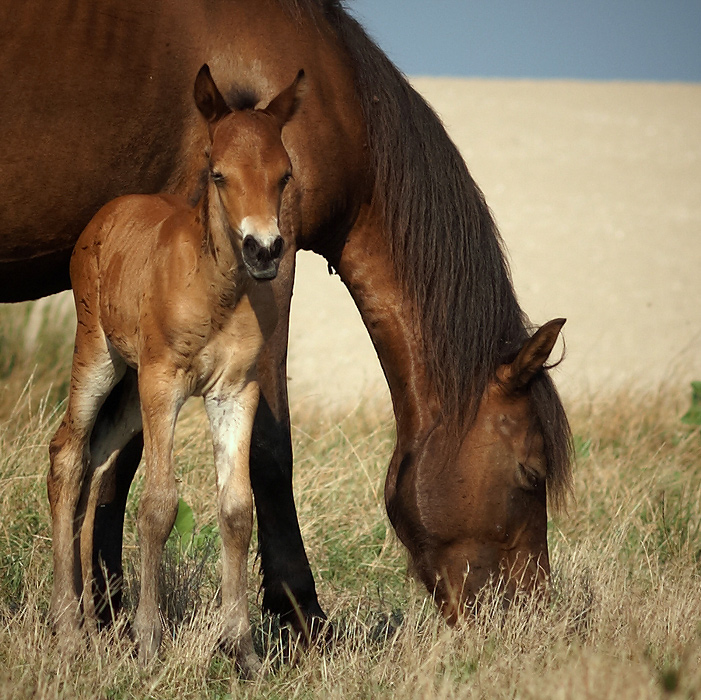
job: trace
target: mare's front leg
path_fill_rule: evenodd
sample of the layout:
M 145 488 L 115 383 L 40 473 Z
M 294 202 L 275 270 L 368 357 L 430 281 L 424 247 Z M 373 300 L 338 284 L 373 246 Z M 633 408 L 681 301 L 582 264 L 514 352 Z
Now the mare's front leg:
M 83 605 L 86 617 L 105 624 L 112 621 L 120 607 L 122 582 L 121 555 L 123 528 L 123 517 L 129 486 L 141 455 L 141 419 L 136 370 L 128 369 L 124 377 L 104 402 L 92 431 L 90 442 L 91 470 L 92 476 L 86 496 L 85 514 L 81 530 L 81 562 L 84 585 Z M 111 543 L 109 549 L 105 547 L 106 542 Z
M 279 614 L 283 622 L 291 624 L 298 634 L 314 637 L 323 626 L 326 616 L 319 604 L 314 580 L 302 539 L 293 495 L 292 478 L 293 457 L 292 452 L 286 369 L 290 303 L 294 276 L 294 251 L 290 248 L 281 262 L 278 277 L 269 284 L 275 296 L 278 319 L 276 329 L 264 346 L 257 365 L 260 390 L 260 399 L 254 423 L 251 445 L 250 472 L 258 523 L 258 542 L 263 580 L 263 608 L 275 614 Z
M 250 380 L 239 391 L 217 387 L 205 396 L 205 406 L 211 425 L 217 480 L 219 526 L 222 540 L 222 612 L 223 624 L 222 641 L 227 650 L 234 653 L 239 667 L 245 675 L 252 676 L 260 672 L 261 664 L 253 648 L 247 599 L 247 558 L 252 529 L 253 507 L 249 470 L 249 450 L 253 421 L 258 401 L 258 384 Z
M 173 445 L 175 424 L 180 410 L 187 396 L 185 379 L 180 371 L 168 364 L 148 364 L 139 368 L 138 386 L 141 400 L 145 461 L 144 487 L 140 502 L 138 517 L 138 528 L 141 556 L 141 575 L 140 598 L 134 622 L 134 631 L 139 648 L 139 660 L 146 665 L 155 655 L 160 645 L 162 630 L 159 614 L 158 577 L 164 545 L 173 526 L 177 514 L 178 500 L 173 463 Z

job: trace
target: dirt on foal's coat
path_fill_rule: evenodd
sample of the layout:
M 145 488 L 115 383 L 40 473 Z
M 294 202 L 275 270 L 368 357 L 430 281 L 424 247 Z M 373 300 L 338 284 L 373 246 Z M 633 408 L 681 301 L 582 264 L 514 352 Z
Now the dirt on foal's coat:
M 262 345 L 276 327 L 277 313 L 271 289 L 263 280 L 275 277 L 285 247 L 277 223 L 285 186 L 291 176 L 291 162 L 281 140 L 281 131 L 296 109 L 302 73 L 263 110 L 230 111 L 204 65 L 195 82 L 195 101 L 208 123 L 211 142 L 210 167 L 205 193 L 193 209 L 182 199 L 165 195 L 121 197 L 102 208 L 81 235 L 70 264 L 78 321 L 68 406 L 64 419 L 51 444 L 51 467 L 48 483 L 53 523 L 54 569 L 52 612 L 59 631 L 74 632 L 83 618 L 87 627 L 95 625 L 92 536 L 96 508 L 113 497 L 115 457 L 133 435 L 144 429 L 145 479 L 138 520 L 141 555 L 141 594 L 134 624 L 141 659 L 148 662 L 157 652 L 161 635 L 157 593 L 157 574 L 163 548 L 178 510 L 172 457 L 174 425 L 183 402 L 191 395 L 202 395 L 212 429 L 223 552 L 222 585 L 223 641 L 235 648 L 239 665 L 248 673 L 259 667 L 250 636 L 246 595 L 246 564 L 252 524 L 252 500 L 248 466 L 251 429 L 259 397 L 254 367 Z M 92 431 L 100 406 L 120 381 L 118 417 L 111 430 Z

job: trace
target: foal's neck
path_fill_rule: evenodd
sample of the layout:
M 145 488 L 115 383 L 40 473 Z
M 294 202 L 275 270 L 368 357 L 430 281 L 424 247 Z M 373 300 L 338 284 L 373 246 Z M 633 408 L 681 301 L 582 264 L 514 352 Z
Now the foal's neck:
M 198 220 L 202 223 L 203 249 L 213 260 L 217 268 L 228 275 L 232 274 L 237 278 L 244 274 L 244 269 L 241 247 L 241 233 L 232 226 L 215 192 L 212 192 L 213 185 L 209 185 L 198 204 L 199 212 Z
M 245 288 L 248 277 L 244 266 L 241 249 L 240 232 L 232 227 L 215 192 L 210 191 L 213 185 L 209 185 L 196 205 L 196 219 L 201 227 L 202 243 L 202 256 L 208 261 L 213 277 L 211 281 L 218 289 L 219 294 L 228 296 L 233 294 L 237 300 Z

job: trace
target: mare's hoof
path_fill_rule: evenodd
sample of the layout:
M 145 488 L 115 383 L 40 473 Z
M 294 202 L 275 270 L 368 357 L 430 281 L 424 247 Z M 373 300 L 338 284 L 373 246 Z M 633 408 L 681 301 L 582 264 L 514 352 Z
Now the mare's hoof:
M 281 615 L 280 622 L 281 626 L 287 626 L 291 631 L 304 645 L 309 646 L 329 647 L 333 644 L 334 632 L 333 627 L 322 611 L 320 615 L 313 615 L 301 616 L 294 611 L 285 615 Z

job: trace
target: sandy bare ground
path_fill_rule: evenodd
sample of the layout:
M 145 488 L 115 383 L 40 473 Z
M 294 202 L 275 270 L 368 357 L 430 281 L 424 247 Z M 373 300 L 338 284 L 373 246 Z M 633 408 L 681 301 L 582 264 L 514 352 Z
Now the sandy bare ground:
M 506 244 L 519 300 L 535 324 L 564 315 L 567 359 L 554 375 L 565 396 L 594 394 L 608 387 L 631 383 L 645 387 L 665 381 L 684 383 L 701 376 L 701 85 L 496 81 L 420 78 L 413 83 L 438 112 L 492 208 Z M 328 275 L 324 261 L 309 253 L 298 254 L 298 271 L 293 302 L 289 365 L 291 402 L 353 405 L 366 400 L 389 401 L 377 358 L 355 308 L 340 279 Z

